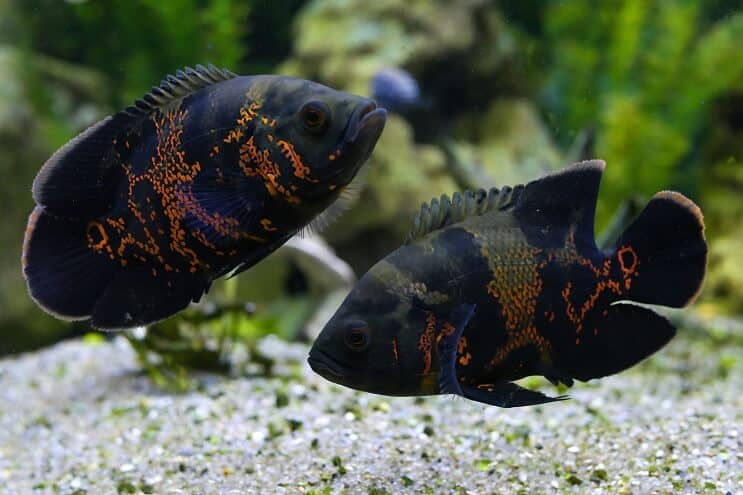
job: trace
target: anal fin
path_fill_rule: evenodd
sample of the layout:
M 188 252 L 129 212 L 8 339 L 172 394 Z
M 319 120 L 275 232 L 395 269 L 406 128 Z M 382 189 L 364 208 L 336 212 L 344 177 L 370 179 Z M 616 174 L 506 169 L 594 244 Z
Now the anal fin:
M 161 270 L 155 269 L 146 264 L 128 266 L 119 270 L 105 289 L 93 308 L 91 322 L 94 327 L 109 330 L 127 328 L 149 324 L 166 318 L 185 308 L 192 302 L 197 302 L 208 288 L 208 282 L 199 274 Z
M 675 328 L 666 318 L 647 308 L 628 303 L 617 303 L 610 306 L 601 317 L 586 322 L 578 345 L 571 344 L 554 358 L 553 366 L 563 375 L 567 375 L 583 381 L 615 374 L 634 365 L 653 354 L 669 342 L 676 332 Z
M 569 396 L 550 397 L 538 391 L 526 389 L 512 382 L 500 382 L 500 383 L 481 385 L 476 387 L 468 386 L 462 386 L 462 395 L 467 398 L 475 401 L 504 408 L 518 407 L 543 404 L 558 401 L 567 400 Z

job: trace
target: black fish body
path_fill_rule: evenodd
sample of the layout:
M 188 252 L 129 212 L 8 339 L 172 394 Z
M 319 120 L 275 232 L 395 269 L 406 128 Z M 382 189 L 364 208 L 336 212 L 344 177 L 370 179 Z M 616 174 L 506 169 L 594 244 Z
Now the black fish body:
M 32 297 L 47 311 L 67 319 L 89 319 L 98 328 L 119 328 L 146 324 L 169 316 L 201 297 L 215 278 L 250 267 L 334 205 L 368 157 L 384 125 L 385 115 L 373 102 L 308 81 L 278 76 L 237 76 L 225 70 L 199 66 L 169 77 L 133 106 L 94 125 L 56 152 L 42 168 L 32 188 L 37 205 L 29 220 L 23 255 L 24 271 Z
M 593 233 L 594 212 L 603 162 L 584 162 L 526 185 L 459 194 L 424 205 L 405 244 L 377 264 L 359 282 L 318 339 L 310 355 L 310 363 L 327 378 L 355 388 L 394 395 L 453 393 L 506 408 L 557 400 L 519 387 L 511 381 L 539 374 L 556 383 L 572 384 L 574 379 L 583 381 L 613 374 L 631 366 L 663 347 L 676 332 L 666 319 L 634 302 L 682 307 L 696 297 L 704 277 L 706 253 L 701 213 L 696 205 L 676 192 L 659 192 L 611 249 L 598 250 Z

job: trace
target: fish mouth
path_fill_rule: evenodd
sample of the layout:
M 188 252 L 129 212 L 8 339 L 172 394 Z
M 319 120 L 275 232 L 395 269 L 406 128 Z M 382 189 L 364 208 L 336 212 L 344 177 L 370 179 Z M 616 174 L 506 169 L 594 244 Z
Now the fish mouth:
M 340 150 L 344 161 L 342 165 L 326 179 L 332 181 L 337 185 L 344 186 L 350 182 L 364 163 L 368 160 L 382 132 L 386 122 L 387 112 L 384 108 L 379 108 L 374 100 L 366 100 L 361 104 L 359 104 L 350 117 L 338 149 Z
M 344 138 L 345 143 L 351 144 L 361 141 L 367 141 L 371 143 L 370 149 L 374 145 L 380 136 L 386 122 L 387 112 L 384 108 L 379 108 L 374 100 L 367 100 L 355 110 L 350 119 Z
M 345 381 L 348 375 L 341 370 L 345 369 L 344 365 L 324 352 L 312 349 L 308 357 L 308 363 L 313 371 L 331 381 L 336 382 Z

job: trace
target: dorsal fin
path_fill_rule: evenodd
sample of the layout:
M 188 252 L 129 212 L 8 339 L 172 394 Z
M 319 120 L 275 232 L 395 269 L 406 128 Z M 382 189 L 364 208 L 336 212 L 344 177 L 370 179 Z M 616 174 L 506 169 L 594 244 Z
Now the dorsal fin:
M 605 166 L 602 160 L 591 160 L 577 163 L 524 185 L 468 191 L 453 193 L 451 200 L 446 194 L 427 203 L 423 203 L 405 240 L 407 244 L 434 231 L 461 221 L 468 217 L 481 215 L 493 211 L 513 210 L 515 215 L 526 224 L 537 225 L 562 225 L 577 222 L 579 230 L 589 228 L 592 236 L 595 207 L 600 179 Z
M 145 115 L 174 101 L 213 84 L 231 79 L 238 75 L 224 68 L 218 68 L 211 64 L 204 66 L 198 63 L 195 68 L 187 67 L 178 71 L 173 75 L 168 75 L 159 85 L 154 87 L 140 99 L 124 111 L 133 116 Z
M 112 155 L 116 139 L 151 113 L 185 96 L 210 85 L 238 76 L 226 69 L 219 69 L 209 63 L 207 67 L 198 64 L 195 68 L 188 67 L 166 77 L 162 82 L 125 110 L 101 120 L 71 140 L 52 155 L 37 174 L 32 190 L 36 203 L 59 215 L 72 216 L 82 213 L 92 215 L 104 210 L 115 182 L 110 175 L 116 168 Z
M 500 189 L 493 187 L 488 190 L 480 189 L 475 191 L 467 190 L 463 192 L 455 192 L 450 199 L 447 195 L 443 195 L 439 198 L 435 198 L 427 203 L 423 203 L 419 211 L 414 218 L 413 226 L 408 233 L 405 242 L 407 244 L 426 235 L 431 232 L 461 221 L 467 217 L 481 215 L 489 211 L 506 210 L 514 206 L 524 191 L 524 185 L 518 185 L 513 187 L 505 186 Z
M 514 215 L 522 224 L 547 230 L 575 225 L 575 232 L 584 240 L 594 243 L 594 217 L 601 177 L 605 168 L 605 162 L 601 160 L 590 160 L 576 163 L 528 183 L 520 200 L 514 211 Z

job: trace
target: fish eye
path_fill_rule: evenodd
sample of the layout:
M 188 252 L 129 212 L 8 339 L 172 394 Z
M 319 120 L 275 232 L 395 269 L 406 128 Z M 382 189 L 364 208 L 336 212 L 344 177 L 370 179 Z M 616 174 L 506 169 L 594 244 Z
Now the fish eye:
M 370 344 L 370 340 L 369 330 L 365 322 L 359 321 L 354 321 L 347 325 L 344 337 L 344 343 L 350 350 L 358 352 L 364 351 Z
M 330 122 L 330 111 L 327 105 L 321 102 L 313 101 L 304 105 L 300 111 L 300 116 L 303 127 L 309 132 L 316 134 L 318 134 L 326 130 Z

